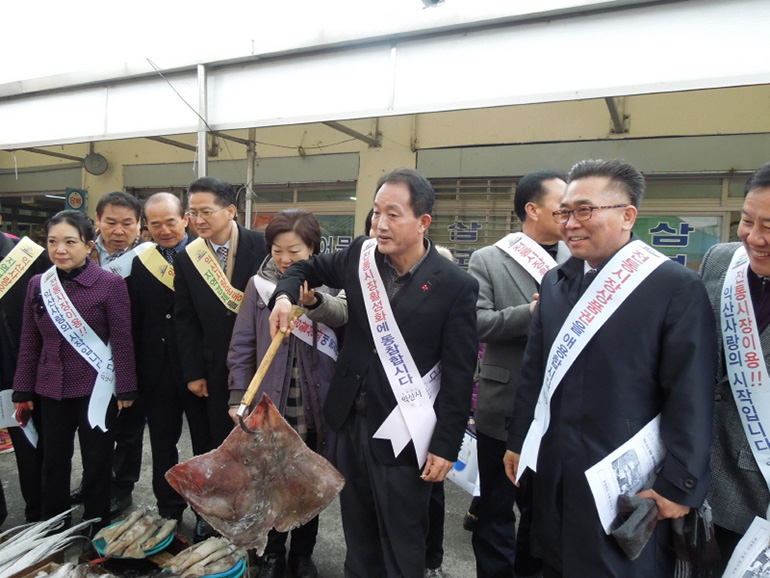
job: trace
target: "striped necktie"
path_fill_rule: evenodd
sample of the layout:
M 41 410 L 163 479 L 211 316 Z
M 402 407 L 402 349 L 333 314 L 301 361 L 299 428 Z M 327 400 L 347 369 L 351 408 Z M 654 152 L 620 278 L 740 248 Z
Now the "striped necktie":
M 228 253 L 229 251 L 227 247 L 221 246 L 216 249 L 222 269 L 222 270 L 226 272 Z

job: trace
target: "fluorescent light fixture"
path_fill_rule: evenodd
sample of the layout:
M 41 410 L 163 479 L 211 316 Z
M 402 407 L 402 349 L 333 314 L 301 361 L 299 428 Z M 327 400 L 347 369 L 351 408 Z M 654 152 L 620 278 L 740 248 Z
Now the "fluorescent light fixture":
M 349 197 L 350 200 L 355 201 L 357 200 L 355 196 L 353 196 Z

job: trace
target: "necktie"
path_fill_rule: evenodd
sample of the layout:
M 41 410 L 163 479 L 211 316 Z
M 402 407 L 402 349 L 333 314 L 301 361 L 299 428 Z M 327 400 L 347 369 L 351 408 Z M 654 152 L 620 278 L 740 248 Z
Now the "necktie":
M 216 251 L 219 257 L 220 262 L 222 270 L 226 272 L 228 252 L 228 248 L 223 246 L 219 246 Z
M 596 277 L 598 272 L 596 269 L 591 269 L 585 273 L 581 282 L 579 295 L 583 296 L 583 294 Z
M 174 248 L 161 248 L 161 252 L 166 261 L 171 264 L 173 263 L 174 252 Z

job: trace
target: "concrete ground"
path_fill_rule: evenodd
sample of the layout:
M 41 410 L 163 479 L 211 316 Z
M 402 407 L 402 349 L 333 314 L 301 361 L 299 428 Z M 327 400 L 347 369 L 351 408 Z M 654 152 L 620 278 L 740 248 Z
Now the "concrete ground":
M 446 512 L 443 571 L 446 578 L 468 578 L 475 575 L 475 562 L 471 545 L 471 534 L 462 528 L 462 521 L 470 501 L 470 495 L 448 480 L 445 484 L 446 500 Z M 343 578 L 343 564 L 345 552 L 345 544 L 340 517 L 338 498 L 321 514 L 320 529 L 314 556 L 321 578 Z M 5 530 L 24 523 L 22 498 L 19 489 L 15 457 L 11 453 L 0 455 L 0 478 L 8 502 L 9 516 L 1 528 Z M 151 461 L 149 446 L 149 434 L 145 431 L 144 456 L 141 477 L 133 493 L 134 505 L 156 506 L 151 487 Z M 184 515 L 184 521 L 178 533 L 191 541 L 195 520 L 194 516 L 188 508 Z M 181 460 L 188 459 L 191 455 L 189 435 L 186 426 L 179 446 Z M 81 473 L 80 451 L 76 448 L 73 464 L 73 485 L 79 481 Z M 75 512 L 76 521 L 82 513 L 82 507 Z

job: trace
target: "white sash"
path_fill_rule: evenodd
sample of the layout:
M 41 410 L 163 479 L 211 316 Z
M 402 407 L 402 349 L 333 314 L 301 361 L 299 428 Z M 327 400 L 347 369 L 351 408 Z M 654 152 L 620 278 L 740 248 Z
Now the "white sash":
M 522 232 L 509 234 L 494 245 L 510 256 L 530 274 L 538 284 L 542 282 L 543 275 L 558 264 L 537 242 Z
M 150 249 L 154 248 L 155 244 L 151 242 L 144 242 L 117 258 L 109 262 L 101 264 L 101 268 L 112 272 L 120 276 L 125 279 L 131 274 L 132 266 L 134 257 L 141 254 Z
M 640 240 L 636 240 L 622 247 L 604 267 L 570 312 L 559 331 L 549 351 L 543 383 L 535 411 L 534 420 L 529 429 L 522 448 L 518 470 L 520 478 L 528 467 L 535 472 L 541 441 L 550 423 L 550 401 L 565 374 L 590 340 L 632 292 L 646 279 L 648 275 L 668 258 Z
M 321 323 L 316 323 L 316 346 L 319 351 L 336 361 L 338 357 L 339 351 L 336 335 L 331 328 Z M 295 322 L 295 326 L 291 333 L 306 344 L 313 346 L 313 322 L 304 313 Z M 276 288 L 276 284 L 258 275 L 253 276 L 255 286 L 264 303 L 268 303 L 272 294 Z
M 734 253 L 723 284 L 720 305 L 720 317 L 726 370 L 744 431 L 757 464 L 766 482 L 770 487 L 770 388 L 770 382 L 758 330 L 748 283 L 748 255 L 742 245 Z
M 376 349 L 398 404 L 374 434 L 373 438 L 390 440 L 396 457 L 401 453 L 411 439 L 414 443 L 419 468 L 425 463 L 436 420 L 433 404 L 440 388 L 441 374 L 440 360 L 425 376 L 421 376 L 395 320 L 387 293 L 374 259 L 376 239 L 369 239 L 363 243 L 360 261 L 359 274 L 367 315 Z
M 106 411 L 112 396 L 115 394 L 115 373 L 111 345 L 103 343 L 99 337 L 90 327 L 75 308 L 61 284 L 54 266 L 43 274 L 41 280 L 41 293 L 47 312 L 64 339 L 96 370 L 97 375 L 90 398 L 88 410 L 88 419 L 92 428 L 99 427 L 106 432 Z

